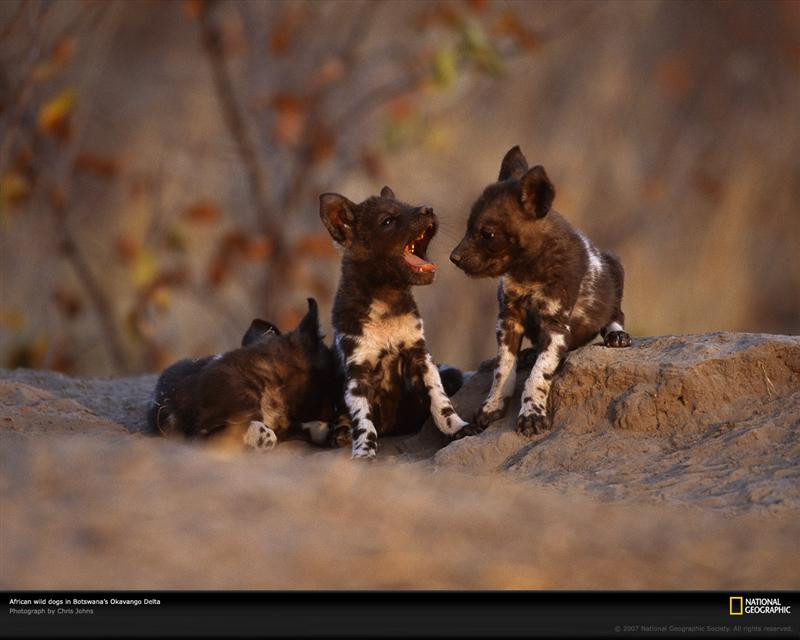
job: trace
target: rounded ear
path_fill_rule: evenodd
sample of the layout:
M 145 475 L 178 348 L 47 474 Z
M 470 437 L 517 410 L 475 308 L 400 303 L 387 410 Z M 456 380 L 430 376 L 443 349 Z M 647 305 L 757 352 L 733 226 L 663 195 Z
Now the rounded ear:
M 343 196 L 335 193 L 325 193 L 320 196 L 320 217 L 333 239 L 341 245 L 346 246 L 352 238 L 356 205 Z
M 528 163 L 519 146 L 515 146 L 505 154 L 502 161 L 498 181 L 503 181 L 512 178 L 517 179 L 523 176 L 528 169 Z
M 392 190 L 389 186 L 384 186 L 380 193 L 380 198 L 391 199 L 396 200 L 396 196 Z
M 254 319 L 247 331 L 244 335 L 241 342 L 241 346 L 244 347 L 272 336 L 281 336 L 280 330 L 273 323 L 260 319 Z
M 555 195 L 555 189 L 553 185 L 550 181 L 544 169 L 541 165 L 537 165 L 525 173 L 520 180 L 520 199 L 523 209 L 529 213 L 533 213 L 539 218 L 543 217 L 550 211 Z

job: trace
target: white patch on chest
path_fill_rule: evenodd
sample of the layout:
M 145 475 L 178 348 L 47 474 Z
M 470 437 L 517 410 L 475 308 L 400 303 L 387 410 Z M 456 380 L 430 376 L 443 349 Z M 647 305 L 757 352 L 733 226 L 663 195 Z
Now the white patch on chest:
M 355 348 L 348 358 L 346 363 L 369 363 L 374 365 L 381 351 L 395 353 L 412 345 L 424 337 L 423 325 L 421 319 L 410 313 L 399 315 L 393 315 L 388 305 L 381 301 L 374 301 L 371 306 L 366 321 L 362 325 L 362 336 L 352 336 L 356 344 Z M 336 341 L 341 354 L 340 340 L 342 336 L 337 334 Z

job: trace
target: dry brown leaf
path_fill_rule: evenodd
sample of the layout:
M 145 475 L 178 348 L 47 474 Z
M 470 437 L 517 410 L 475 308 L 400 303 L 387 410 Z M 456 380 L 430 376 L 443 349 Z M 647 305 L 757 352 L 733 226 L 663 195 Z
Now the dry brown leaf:
M 495 24 L 493 30 L 495 34 L 512 38 L 522 49 L 529 51 L 533 51 L 539 48 L 541 44 L 539 37 L 530 29 L 523 24 L 517 14 L 512 11 L 506 11 L 500 17 Z
M 280 18 L 268 36 L 268 50 L 276 56 L 285 55 L 292 47 L 296 38 L 304 23 L 306 18 L 306 12 L 305 8 L 296 4 L 289 4 Z
M 64 68 L 73 57 L 76 49 L 76 41 L 74 37 L 65 36 L 58 41 L 51 52 L 49 57 L 44 61 L 36 65 L 33 71 L 33 77 L 34 81 L 39 82 L 47 81 Z
M 31 186 L 29 180 L 19 171 L 13 170 L 0 177 L 0 202 L 5 206 L 11 206 L 19 204 L 26 200 L 30 194 L 31 190 Z
M 693 83 L 691 74 L 690 61 L 684 56 L 677 54 L 674 54 L 663 57 L 657 64 L 654 75 L 656 83 L 661 89 L 670 95 L 677 97 L 684 97 L 689 91 Z
M 119 161 L 115 157 L 111 156 L 86 152 L 82 152 L 77 155 L 74 164 L 74 169 L 95 175 L 96 177 L 109 180 L 117 176 L 120 171 Z
M 188 18 L 196 19 L 200 17 L 205 9 L 205 0 L 184 0 L 182 7 L 183 12 Z
M 77 99 L 77 92 L 72 88 L 64 90 L 46 102 L 40 109 L 38 119 L 38 125 L 40 130 L 45 134 L 61 140 L 66 140 L 69 136 L 70 131 L 69 124 L 69 120 L 75 106 Z
M 0 307 L 0 327 L 2 327 L 17 332 L 21 330 L 25 325 L 26 320 L 23 311 L 15 307 Z
M 415 20 L 417 27 L 422 29 L 437 26 L 444 26 L 450 28 L 456 28 L 460 26 L 462 22 L 461 16 L 458 10 L 453 4 L 446 2 L 442 2 L 434 4 L 430 4 L 418 14 Z
M 295 253 L 302 257 L 309 257 L 325 259 L 331 259 L 338 258 L 338 254 L 329 236 L 324 233 L 310 233 L 300 237 L 297 241 L 294 248 Z
M 252 262 L 262 262 L 268 259 L 272 253 L 272 242 L 270 238 L 266 236 L 257 236 L 255 237 L 250 237 L 241 249 L 243 257 Z
M 335 138 L 329 131 L 322 129 L 318 129 L 313 135 L 310 144 L 309 162 L 313 165 L 319 164 L 332 157 L 335 151 Z
M 693 185 L 696 190 L 712 203 L 717 203 L 721 198 L 724 191 L 724 184 L 720 179 L 712 175 L 706 170 L 701 168 L 695 171 L 693 177 Z
M 141 248 L 137 240 L 130 234 L 118 236 L 115 242 L 115 246 L 116 254 L 120 261 L 127 265 L 131 264 L 138 257 Z
M 340 79 L 344 76 L 346 70 L 345 65 L 341 58 L 335 57 L 327 60 L 323 63 L 314 75 L 311 84 L 315 86 L 325 86 L 334 82 Z
M 54 291 L 52 296 L 56 306 L 66 318 L 73 319 L 80 315 L 84 308 L 83 300 L 76 292 L 59 287 Z
M 188 207 L 185 211 L 183 217 L 189 221 L 203 223 L 210 223 L 215 222 L 221 217 L 221 213 L 219 209 L 213 202 L 205 201 L 199 201 Z
M 487 0 L 464 0 L 465 4 L 471 9 L 479 13 L 484 13 L 488 5 Z
M 207 279 L 210 285 L 220 285 L 227 279 L 230 273 L 230 266 L 227 260 L 221 256 L 217 255 L 212 258 L 207 269 Z
M 275 121 L 273 129 L 273 135 L 276 141 L 291 146 L 297 145 L 303 133 L 305 125 L 305 105 L 303 99 L 299 96 L 285 93 L 275 94 L 271 100 L 271 106 L 275 111 Z

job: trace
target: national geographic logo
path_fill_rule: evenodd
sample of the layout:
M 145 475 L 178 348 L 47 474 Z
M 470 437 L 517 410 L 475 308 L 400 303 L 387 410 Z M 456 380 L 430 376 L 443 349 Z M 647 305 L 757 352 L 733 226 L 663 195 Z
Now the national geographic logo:
M 791 614 L 791 605 L 785 605 L 781 603 L 780 598 L 751 598 L 740 596 L 731 596 L 729 599 L 729 614 L 732 616 L 739 616 L 747 614 Z

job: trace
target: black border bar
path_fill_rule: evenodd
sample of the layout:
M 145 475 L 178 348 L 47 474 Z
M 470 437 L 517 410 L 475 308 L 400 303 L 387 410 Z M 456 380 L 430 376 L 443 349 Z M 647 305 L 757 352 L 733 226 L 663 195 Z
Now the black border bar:
M 447 591 L 3 591 L 4 604 L 0 621 L 0 637 L 230 637 L 253 638 L 296 637 L 438 637 L 442 638 L 513 637 L 659 638 L 800 637 L 800 592 L 794 591 Z M 778 599 L 782 606 L 790 606 L 790 613 L 758 613 L 730 615 L 730 597 Z M 103 604 L 74 604 L 80 600 L 102 600 Z M 32 601 L 31 605 L 11 605 L 13 599 Z M 46 604 L 32 603 L 43 598 Z

